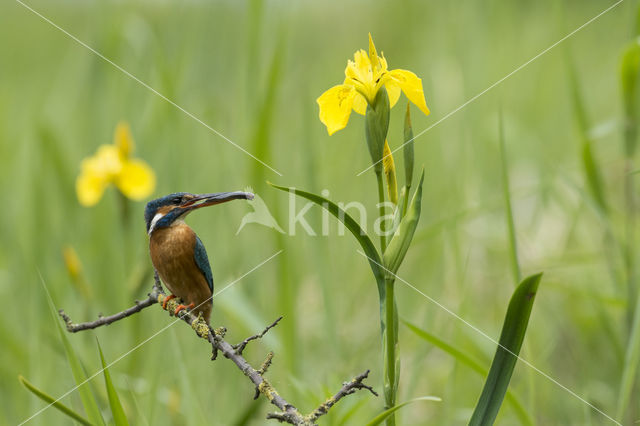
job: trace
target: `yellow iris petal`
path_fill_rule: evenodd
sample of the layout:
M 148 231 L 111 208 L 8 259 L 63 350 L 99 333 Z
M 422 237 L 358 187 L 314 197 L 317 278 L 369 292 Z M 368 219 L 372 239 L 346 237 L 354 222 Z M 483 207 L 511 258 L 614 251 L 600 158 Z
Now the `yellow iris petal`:
M 121 171 L 123 162 L 118 148 L 113 145 L 101 145 L 99 148 L 95 156 L 84 160 L 82 167 L 85 168 L 90 169 L 93 174 L 102 176 L 106 179 L 109 179 L 116 175 Z
M 388 65 L 386 60 L 384 56 L 384 54 L 381 55 L 383 56 L 379 56 L 378 59 L 380 66 L 380 72 L 386 72 L 388 68 Z
M 322 94 L 317 100 L 320 109 L 319 114 L 320 121 L 326 126 L 329 134 L 330 135 L 343 128 L 347 125 L 354 103 L 354 97 L 357 95 L 355 89 L 351 86 L 342 84 L 331 88 Z
M 76 194 L 81 205 L 88 207 L 95 205 L 101 198 L 108 183 L 108 180 L 103 177 L 103 176 L 91 173 L 89 170 L 84 170 L 78 177 L 76 181 Z
M 92 206 L 98 203 L 102 197 L 108 185 L 115 184 L 126 197 L 137 200 L 143 199 L 151 194 L 155 190 L 156 177 L 151 167 L 141 160 L 131 159 L 131 155 L 134 149 L 134 143 L 129 126 L 126 122 L 120 122 L 117 126 L 114 133 L 114 141 L 112 145 L 101 145 L 97 150 L 96 154 L 83 160 L 81 164 L 81 172 L 76 181 L 76 191 L 79 202 L 84 206 Z
M 389 99 L 390 107 L 391 109 L 396 104 L 399 98 L 401 93 L 401 89 L 399 85 L 397 85 L 394 81 L 390 80 L 388 80 L 385 85 L 385 87 L 387 90 L 388 95 Z
M 155 189 L 156 179 L 155 174 L 151 168 L 145 162 L 135 159 L 124 163 L 121 171 L 117 177 L 116 184 L 120 191 L 127 197 L 136 200 L 140 200 L 145 198 L 151 194 Z
M 345 72 L 346 77 L 354 79 L 364 84 L 370 83 L 372 79 L 371 62 L 367 53 L 363 50 L 359 50 L 354 53 L 354 61 L 349 61 Z
M 345 79 L 342 85 L 335 86 L 323 93 L 317 100 L 320 110 L 319 114 L 321 122 L 326 125 L 329 136 L 346 126 L 352 109 L 359 114 L 366 115 L 367 104 L 373 104 L 381 87 L 385 86 L 389 99 L 389 106 L 393 107 L 398 101 L 401 92 L 404 92 L 408 99 L 416 105 L 426 115 L 430 114 L 426 103 L 421 79 L 411 72 L 404 70 L 396 70 L 388 71 L 388 64 L 383 54 L 378 55 L 373 39 L 369 33 L 369 51 L 359 50 L 354 53 L 353 60 L 348 60 L 345 72 Z
M 371 33 L 369 33 L 369 58 L 371 62 L 371 64 L 374 70 L 380 67 L 380 63 L 379 62 L 377 52 L 374 43 L 372 39 Z
M 128 123 L 124 122 L 118 123 L 114 135 L 114 145 L 118 148 L 120 155 L 124 158 L 130 157 L 133 151 L 134 147 L 134 143 Z
M 363 115 L 365 115 L 366 111 L 367 103 L 366 99 L 361 95 L 357 93 L 354 98 L 353 105 L 353 110 L 357 113 Z
M 397 85 L 405 94 L 409 100 L 413 103 L 426 115 L 430 113 L 425 100 L 421 79 L 412 72 L 405 70 L 397 69 L 388 72 L 385 76 L 387 80 L 385 84 L 389 92 L 389 86 Z
M 100 200 L 107 186 L 114 177 L 122 168 L 122 164 L 117 148 L 112 145 L 104 145 L 99 147 L 98 152 L 94 156 L 84 159 L 81 164 L 81 172 L 76 181 L 76 192 L 80 203 L 84 206 L 93 206 Z

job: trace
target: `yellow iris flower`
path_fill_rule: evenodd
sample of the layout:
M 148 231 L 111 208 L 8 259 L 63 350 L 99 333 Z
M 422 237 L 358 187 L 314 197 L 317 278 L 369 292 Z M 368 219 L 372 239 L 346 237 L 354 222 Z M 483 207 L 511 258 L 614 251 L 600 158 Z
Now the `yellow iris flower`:
M 384 86 L 388 93 L 390 106 L 393 107 L 399 99 L 400 91 L 404 92 L 408 99 L 418 107 L 426 115 L 430 114 L 426 104 L 421 79 L 410 71 L 399 69 L 389 70 L 384 55 L 378 56 L 370 33 L 369 36 L 369 55 L 363 49 L 354 53 L 354 61 L 349 60 L 345 72 L 346 77 L 343 84 L 332 87 L 321 95 L 317 100 L 320 109 L 319 116 L 321 121 L 327 128 L 329 136 L 347 125 L 352 110 L 365 115 L 367 103 L 372 105 L 379 89 Z
M 154 191 L 156 182 L 155 174 L 149 165 L 143 161 L 131 157 L 134 147 L 133 139 L 127 123 L 121 122 L 116 127 L 113 144 L 100 146 L 96 154 L 83 160 L 81 164 L 81 172 L 76 181 L 76 191 L 79 202 L 84 206 L 92 206 L 98 203 L 107 187 L 112 183 L 127 197 L 134 200 L 140 200 L 146 198 Z

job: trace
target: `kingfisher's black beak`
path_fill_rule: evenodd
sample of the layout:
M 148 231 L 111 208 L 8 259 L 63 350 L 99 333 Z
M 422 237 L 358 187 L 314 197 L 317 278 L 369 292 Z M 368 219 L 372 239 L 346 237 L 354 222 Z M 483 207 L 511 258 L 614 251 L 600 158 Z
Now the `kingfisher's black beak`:
M 235 191 L 237 192 L 228 192 L 204 194 L 196 195 L 195 197 L 185 201 L 180 207 L 188 210 L 189 211 L 204 207 L 240 199 L 252 200 L 254 198 L 254 194 L 246 192 Z

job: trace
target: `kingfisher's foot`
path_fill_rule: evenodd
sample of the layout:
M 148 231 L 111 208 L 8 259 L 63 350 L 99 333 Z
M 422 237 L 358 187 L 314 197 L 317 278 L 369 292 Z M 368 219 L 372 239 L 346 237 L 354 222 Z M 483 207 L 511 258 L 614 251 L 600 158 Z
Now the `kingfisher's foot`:
M 177 316 L 179 312 L 185 309 L 192 309 L 196 306 L 195 305 L 194 303 L 191 303 L 188 305 L 179 304 L 176 308 L 174 314 L 174 316 Z
M 178 297 L 172 294 L 170 295 L 165 297 L 165 298 L 162 304 L 162 307 L 165 311 L 166 309 L 167 303 L 171 300 Z

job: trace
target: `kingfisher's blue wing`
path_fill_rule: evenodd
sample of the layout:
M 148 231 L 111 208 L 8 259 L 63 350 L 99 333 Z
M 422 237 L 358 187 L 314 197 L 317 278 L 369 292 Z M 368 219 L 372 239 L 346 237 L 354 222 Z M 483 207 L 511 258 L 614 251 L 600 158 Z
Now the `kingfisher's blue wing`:
M 213 294 L 213 277 L 206 250 L 201 240 L 196 236 L 196 241 L 194 249 L 194 256 L 196 264 L 201 271 L 205 277 L 210 289 Z

